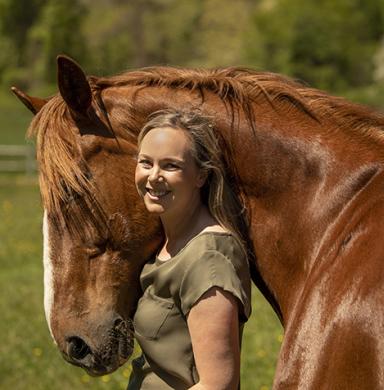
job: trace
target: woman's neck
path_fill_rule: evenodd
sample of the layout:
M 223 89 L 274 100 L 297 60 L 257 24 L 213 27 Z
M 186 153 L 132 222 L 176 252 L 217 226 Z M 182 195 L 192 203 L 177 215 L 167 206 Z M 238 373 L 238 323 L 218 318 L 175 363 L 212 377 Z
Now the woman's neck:
M 217 221 L 212 216 L 206 206 L 201 203 L 200 198 L 194 205 L 190 205 L 186 211 L 176 216 L 162 216 L 161 219 L 163 225 L 165 236 L 165 243 L 159 253 L 162 257 L 173 257 L 180 249 L 184 247 L 187 242 L 206 228 L 213 226 L 218 225 Z
M 167 240 L 171 241 L 177 239 L 181 236 L 189 235 L 189 232 L 194 229 L 195 226 L 199 224 L 200 221 L 204 215 L 207 211 L 205 206 L 201 203 L 200 199 L 193 199 L 192 203 L 186 208 L 181 212 L 174 213 L 171 215 L 167 214 L 160 216 L 161 220 Z

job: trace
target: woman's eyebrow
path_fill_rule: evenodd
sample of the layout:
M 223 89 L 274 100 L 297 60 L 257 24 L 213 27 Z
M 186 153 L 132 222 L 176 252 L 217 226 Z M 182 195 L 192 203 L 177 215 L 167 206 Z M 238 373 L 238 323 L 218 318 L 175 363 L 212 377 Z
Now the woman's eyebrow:
M 167 161 L 182 163 L 182 164 L 186 162 L 184 161 L 186 160 L 174 157 L 166 157 L 161 160 L 168 162 Z
M 141 153 L 140 153 L 136 156 L 143 158 L 151 159 L 151 157 L 145 154 Z
M 180 158 L 171 156 L 167 156 L 160 159 L 160 161 L 165 162 L 176 162 L 182 164 L 186 163 L 185 162 L 185 160 Z M 138 158 L 144 158 L 152 160 L 153 159 L 151 156 L 141 153 L 139 153 L 138 156 Z

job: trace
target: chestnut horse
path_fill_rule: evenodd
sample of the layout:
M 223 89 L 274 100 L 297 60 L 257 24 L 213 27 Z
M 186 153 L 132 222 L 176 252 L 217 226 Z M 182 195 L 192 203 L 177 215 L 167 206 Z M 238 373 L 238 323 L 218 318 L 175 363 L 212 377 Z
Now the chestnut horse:
M 225 156 L 232 184 L 244 203 L 255 257 L 251 261 L 252 278 L 274 308 L 284 327 L 285 333 L 274 380 L 274 389 L 384 389 L 384 248 L 379 239 L 384 233 L 384 117 L 371 110 L 307 87 L 279 75 L 235 68 L 211 70 L 180 69 L 165 67 L 146 68 L 107 78 L 88 77 L 72 59 L 58 56 L 58 85 L 60 93 L 49 99 L 33 98 L 14 88 L 16 94 L 35 115 L 30 130 L 37 138 L 37 156 L 40 168 L 40 185 L 44 208 L 44 304 L 50 331 L 64 358 L 95 375 L 108 373 L 124 363 L 131 353 L 132 342 L 130 320 L 140 293 L 138 278 L 142 266 L 161 243 L 162 233 L 158 219 L 147 214 L 135 190 L 134 175 L 137 135 L 149 114 L 163 108 L 197 108 L 211 117 Z

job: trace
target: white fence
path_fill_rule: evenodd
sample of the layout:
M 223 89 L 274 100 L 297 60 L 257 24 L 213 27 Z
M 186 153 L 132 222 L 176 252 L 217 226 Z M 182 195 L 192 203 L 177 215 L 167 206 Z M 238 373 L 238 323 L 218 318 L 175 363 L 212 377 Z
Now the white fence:
M 35 151 L 34 147 L 30 145 L 0 145 L 0 172 L 16 172 L 20 173 L 23 172 L 28 175 L 35 174 L 36 170 Z

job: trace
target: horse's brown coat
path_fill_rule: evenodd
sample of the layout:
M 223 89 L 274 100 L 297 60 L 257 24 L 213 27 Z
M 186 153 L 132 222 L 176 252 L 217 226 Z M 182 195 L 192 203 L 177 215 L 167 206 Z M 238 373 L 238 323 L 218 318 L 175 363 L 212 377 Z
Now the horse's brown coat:
M 381 240 L 384 230 L 384 136 L 384 117 L 368 109 L 304 86 L 277 75 L 238 69 L 226 69 L 213 71 L 166 68 L 150 68 L 107 78 L 88 78 L 92 93 L 91 105 L 82 104 L 87 101 L 86 93 L 79 103 L 68 89 L 87 90 L 81 70 L 62 56 L 58 80 L 72 79 L 70 83 L 59 82 L 61 94 L 50 100 L 38 113 L 31 128 L 38 138 L 38 155 L 43 203 L 48 212 L 52 235 L 53 261 L 56 272 L 52 330 L 60 349 L 67 355 L 68 336 L 75 335 L 86 341 L 101 363 L 74 362 L 97 374 L 115 368 L 119 363 L 111 357 L 117 350 L 99 355 L 95 351 L 108 349 L 108 326 L 116 315 L 124 319 L 131 315 L 138 295 L 137 280 L 140 268 L 159 243 L 161 233 L 158 222 L 149 218 L 137 196 L 133 184 L 133 173 L 136 135 L 150 112 L 167 107 L 197 107 L 212 117 L 235 178 L 234 184 L 242 193 L 250 223 L 250 233 L 256 258 L 252 265 L 254 279 L 281 318 L 285 332 L 274 383 L 274 389 L 384 389 L 384 248 Z

